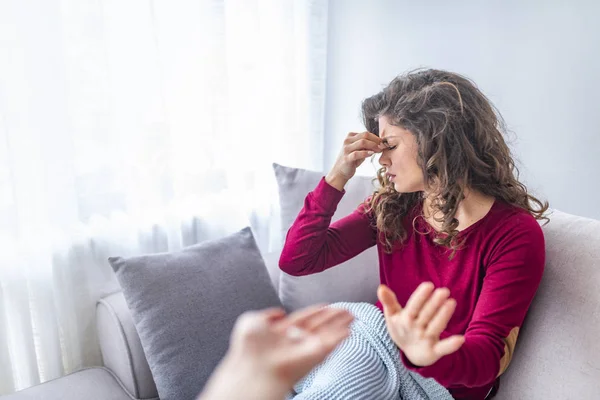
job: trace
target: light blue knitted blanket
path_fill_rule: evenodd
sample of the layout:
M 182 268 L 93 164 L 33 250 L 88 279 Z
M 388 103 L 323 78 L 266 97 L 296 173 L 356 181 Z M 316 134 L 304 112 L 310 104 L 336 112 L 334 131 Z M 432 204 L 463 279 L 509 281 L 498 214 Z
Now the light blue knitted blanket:
M 450 393 L 433 379 L 427 379 L 405 368 L 400 358 L 399 351 L 387 331 L 383 314 L 376 306 L 366 303 L 335 303 L 328 306 L 346 309 L 354 315 L 355 319 L 351 326 L 351 334 L 325 361 L 314 369 L 294 387 L 294 392 L 287 399 L 302 400 L 326 400 L 452 400 Z

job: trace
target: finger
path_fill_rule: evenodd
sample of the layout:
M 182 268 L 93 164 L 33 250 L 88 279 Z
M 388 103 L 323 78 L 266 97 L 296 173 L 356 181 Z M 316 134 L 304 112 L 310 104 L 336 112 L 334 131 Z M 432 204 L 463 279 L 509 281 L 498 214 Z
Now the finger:
M 274 322 L 283 319 L 286 315 L 286 311 L 281 308 L 270 308 L 262 311 L 263 317 L 264 318 L 269 322 Z
M 346 331 L 350 326 L 354 320 L 354 316 L 348 312 L 340 314 L 334 318 L 327 322 L 327 324 L 323 324 L 316 329 L 315 332 L 318 335 L 327 335 L 327 332 Z
M 390 288 L 385 285 L 380 285 L 377 292 L 377 296 L 379 300 L 383 306 L 384 310 L 384 314 L 387 318 L 400 312 L 402 309 L 401 305 L 400 305 L 394 292 Z
M 255 313 L 266 319 L 278 318 L 286 314 L 284 309 L 280 307 L 272 307 L 264 309 L 256 311 L 255 312 Z
M 371 140 L 365 139 L 359 139 L 344 146 L 344 151 L 347 155 L 355 151 L 365 150 L 369 150 L 375 152 L 380 152 L 384 151 L 378 146 L 378 143 Z
M 450 291 L 446 288 L 440 288 L 435 290 L 428 300 L 426 302 L 420 312 L 417 318 L 416 323 L 424 328 L 428 324 L 439 309 L 450 295 Z
M 330 308 L 326 310 L 326 312 L 317 314 L 311 318 L 305 320 L 304 324 L 300 327 L 308 332 L 319 331 L 325 329 L 329 329 L 332 327 L 336 327 L 340 325 L 348 325 L 353 320 L 353 316 L 348 311 L 343 309 Z
M 412 318 L 416 318 L 419 314 L 422 308 L 425 303 L 429 298 L 434 289 L 434 286 L 432 282 L 425 282 L 420 284 L 410 297 L 407 302 L 405 309 Z
M 287 330 L 291 325 L 300 326 L 303 324 L 305 320 L 312 318 L 316 315 L 326 312 L 328 310 L 325 306 L 325 304 L 316 304 L 297 311 L 291 314 L 286 318 L 279 321 L 277 323 L 274 327 L 277 331 L 281 332 Z
M 435 315 L 427 326 L 425 332 L 425 336 L 435 337 L 439 337 L 439 336 L 447 326 L 447 325 L 453 314 L 456 308 L 456 301 L 453 299 L 447 299 L 444 304 L 440 307 Z
M 307 371 L 323 361 L 343 340 L 349 336 L 350 332 L 348 328 L 339 328 L 341 329 L 329 330 L 319 335 L 312 335 L 302 341 L 297 343 L 289 348 L 285 355 L 287 360 L 294 360 L 294 366 L 302 365 Z
M 442 357 L 451 354 L 455 352 L 464 344 L 465 340 L 464 335 L 454 335 L 438 342 L 434 347 L 434 353 L 441 358 Z
M 364 136 L 364 138 L 374 142 L 377 144 L 381 143 L 383 139 L 381 138 L 377 135 L 371 132 L 366 131 L 362 133 Z
M 358 133 L 354 132 L 349 133 L 345 141 L 345 144 L 349 144 L 354 142 L 358 140 L 365 139 L 373 142 L 376 144 L 382 143 L 382 139 L 378 136 L 373 133 L 366 131 Z
M 350 154 L 346 156 L 347 161 L 353 162 L 357 161 L 361 161 L 373 155 L 375 153 L 372 151 L 355 151 Z
M 293 361 L 293 368 L 303 370 L 303 375 L 318 365 L 341 343 L 348 337 L 349 331 L 348 330 L 331 333 L 325 338 L 312 337 L 296 344 L 285 351 L 285 360 L 288 362 Z
M 341 325 L 333 329 L 329 329 L 320 333 L 319 338 L 322 347 L 325 354 L 329 353 L 336 347 L 345 339 L 350 335 L 349 323 L 346 325 Z
M 232 330 L 231 336 L 245 337 L 267 330 L 272 318 L 278 319 L 277 318 L 284 310 L 268 309 L 266 310 L 254 310 L 245 312 L 238 317 Z

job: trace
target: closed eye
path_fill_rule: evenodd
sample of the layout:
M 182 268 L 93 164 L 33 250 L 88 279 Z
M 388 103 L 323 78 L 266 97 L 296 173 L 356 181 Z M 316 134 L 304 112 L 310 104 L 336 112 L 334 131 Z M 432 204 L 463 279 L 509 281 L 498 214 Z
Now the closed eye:
M 397 148 L 397 145 L 393 146 L 390 145 L 388 140 L 387 139 L 383 139 L 382 142 L 386 147 L 386 150 L 393 150 Z

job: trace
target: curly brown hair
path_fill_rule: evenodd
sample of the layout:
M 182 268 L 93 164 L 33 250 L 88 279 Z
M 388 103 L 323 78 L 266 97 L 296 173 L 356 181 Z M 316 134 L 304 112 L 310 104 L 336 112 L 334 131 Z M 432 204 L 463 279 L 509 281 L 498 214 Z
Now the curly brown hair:
M 441 230 L 436 236 L 435 243 L 451 249 L 451 259 L 462 244 L 457 238 L 459 221 L 455 217 L 458 205 L 465 196 L 465 189 L 470 188 L 525 210 L 536 219 L 549 220 L 544 214 L 548 208 L 548 204 L 529 194 L 525 185 L 518 180 L 519 172 L 509 148 L 504 139 L 506 128 L 500 113 L 471 80 L 458 74 L 440 70 L 429 69 L 412 71 L 394 78 L 382 91 L 364 100 L 362 104 L 362 114 L 365 126 L 368 131 L 378 135 L 378 118 L 385 115 L 392 124 L 403 128 L 415 135 L 418 146 L 418 162 L 421 167 L 426 188 L 435 188 L 435 199 L 432 203 L 433 215 L 443 215 L 435 220 L 441 224 Z M 373 212 L 374 222 L 379 232 L 383 234 L 385 251 L 390 254 L 394 243 L 402 243 L 408 236 L 402 222 L 404 218 L 423 198 L 423 192 L 409 193 L 398 193 L 388 180 L 383 166 L 377 173 L 379 188 L 365 203 L 367 212 Z

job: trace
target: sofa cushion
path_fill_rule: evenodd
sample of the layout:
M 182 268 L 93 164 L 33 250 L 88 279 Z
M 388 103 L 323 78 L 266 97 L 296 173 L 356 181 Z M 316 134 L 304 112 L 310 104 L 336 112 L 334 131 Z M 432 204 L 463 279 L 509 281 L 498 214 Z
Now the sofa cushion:
M 279 248 L 277 251 L 267 252 L 261 253 L 264 261 L 272 283 L 276 291 L 279 292 L 280 276 L 281 272 L 279 268 L 279 259 L 281 254 L 281 250 Z
M 76 372 L 9 395 L 2 396 L 2 400 L 79 400 L 83 399 L 90 400 L 130 400 L 134 398 L 129 394 L 115 377 L 112 372 L 104 368 L 91 368 L 81 370 Z
M 137 330 L 161 400 L 180 400 L 193 399 L 201 390 L 212 371 L 227 350 L 230 332 L 237 317 L 245 311 L 280 305 L 250 228 L 246 228 L 234 234 L 221 239 L 208 241 L 179 251 L 128 258 L 113 257 L 108 259 L 116 273 Z
M 379 283 L 379 268 L 377 251 L 375 246 L 339 265 L 317 274 L 297 277 L 281 272 L 279 286 L 279 296 L 286 310 L 295 310 L 314 303 L 343 301 L 376 303 L 376 290 Z M 315 188 L 324 175 L 323 173 L 273 164 L 279 192 L 282 234 L 284 238 L 303 206 L 307 194 Z M 348 215 L 363 201 L 374 192 L 375 188 L 372 183 L 372 178 L 360 176 L 356 176 L 348 182 L 345 188 L 346 193 L 340 202 L 333 217 L 332 222 Z
M 546 242 L 546 265 L 542 281 L 519 336 L 513 359 L 506 373 L 501 378 L 500 390 L 496 399 L 501 400 L 524 399 L 586 399 L 599 398 L 600 394 L 600 279 L 600 222 L 555 211 L 550 217 L 551 222 L 543 228 Z

